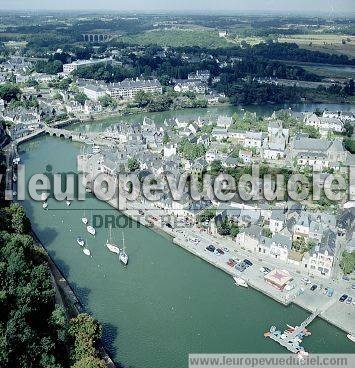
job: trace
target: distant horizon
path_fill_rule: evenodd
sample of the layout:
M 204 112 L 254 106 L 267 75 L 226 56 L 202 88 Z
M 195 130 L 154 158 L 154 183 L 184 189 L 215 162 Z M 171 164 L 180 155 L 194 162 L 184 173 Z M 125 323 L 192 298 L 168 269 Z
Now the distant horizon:
M 104 14 L 109 12 L 115 14 L 128 14 L 135 15 L 139 14 L 150 15 L 186 15 L 190 16 L 197 15 L 202 15 L 211 16 L 215 15 L 222 16 L 249 15 L 260 15 L 264 14 L 269 15 L 282 15 L 297 16 L 301 15 L 307 17 L 307 16 L 332 17 L 342 16 L 347 17 L 355 17 L 355 10 L 347 11 L 334 11 L 330 13 L 329 11 L 312 11 L 268 10 L 237 10 L 233 11 L 229 10 L 192 10 L 187 9 L 185 10 L 166 10 L 162 9 L 142 10 L 128 10 L 100 9 L 69 9 L 65 8 L 61 9 L 47 9 L 43 8 L 39 9 L 31 8 L 26 9 L 0 9 L 0 14 L 3 13 L 74 13 L 72 12 L 87 14 Z
M 329 15 L 344 14 L 355 14 L 355 4 L 354 0 L 314 0 L 310 3 L 309 0 L 298 0 L 296 4 L 283 0 L 219 0 L 217 5 L 214 0 L 169 0 L 150 0 L 149 2 L 142 0 L 132 0 L 123 4 L 121 1 L 113 0 L 103 0 L 99 2 L 92 0 L 61 0 L 60 4 L 55 4 L 50 0 L 0 0 L 0 8 L 2 12 L 17 11 L 63 12 L 67 11 L 88 12 L 107 12 L 140 13 L 151 14 L 158 13 L 201 14 L 217 14 L 226 15 L 246 13 L 291 14 L 325 14 Z

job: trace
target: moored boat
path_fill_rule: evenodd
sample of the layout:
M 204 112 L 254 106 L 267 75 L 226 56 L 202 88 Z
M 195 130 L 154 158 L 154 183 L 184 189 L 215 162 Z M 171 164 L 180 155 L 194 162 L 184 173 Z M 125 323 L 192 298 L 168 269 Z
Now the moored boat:
M 94 236 L 96 235 L 96 231 L 94 227 L 90 225 L 88 225 L 87 227 L 87 231 L 90 232 L 88 233 Z
M 106 246 L 110 251 L 119 255 L 120 253 L 120 249 L 112 240 L 112 228 L 110 225 L 109 234 L 109 238 L 106 242 Z
M 76 239 L 78 244 L 83 247 L 85 244 L 85 239 L 81 237 L 77 237 L 77 239 Z
M 47 209 L 48 207 L 48 203 L 46 202 L 45 201 L 42 205 L 43 210 L 44 209 Z
M 237 276 L 234 276 L 233 278 L 235 282 L 236 285 L 239 286 L 246 287 L 247 289 L 248 285 L 247 282 L 242 278 Z
M 84 254 L 88 256 L 91 256 L 91 253 L 89 249 L 88 248 L 84 248 L 83 251 Z
M 84 215 L 81 219 L 82 223 L 86 225 L 88 224 L 88 217 L 87 219 L 86 214 L 84 210 Z
M 123 248 L 120 252 L 119 256 L 119 260 L 125 265 L 129 264 L 128 263 L 128 256 L 126 252 L 125 253 L 125 248 L 124 235 L 122 231 L 123 242 L 122 245 L 123 243 Z

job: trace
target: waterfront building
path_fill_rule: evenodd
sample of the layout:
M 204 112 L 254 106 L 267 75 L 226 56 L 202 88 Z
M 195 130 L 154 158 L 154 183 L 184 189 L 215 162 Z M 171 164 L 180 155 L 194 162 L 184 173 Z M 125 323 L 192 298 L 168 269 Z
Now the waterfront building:
M 123 80 L 125 81 L 110 84 L 107 89 L 106 93 L 116 100 L 124 99 L 122 100 L 133 99 L 139 91 L 150 93 L 162 94 L 162 87 L 160 83 L 157 79 L 149 80 L 142 80 L 138 79 L 134 80 L 128 79 Z

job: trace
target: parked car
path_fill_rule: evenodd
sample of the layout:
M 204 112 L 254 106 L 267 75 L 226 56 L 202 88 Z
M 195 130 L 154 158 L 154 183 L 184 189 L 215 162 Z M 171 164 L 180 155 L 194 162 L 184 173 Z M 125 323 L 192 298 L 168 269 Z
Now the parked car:
M 340 303 L 341 302 L 344 302 L 348 297 L 348 295 L 344 294 L 339 298 Z
M 317 285 L 315 284 L 313 284 L 310 289 L 312 291 L 316 290 L 317 289 Z
M 206 251 L 207 250 L 211 252 L 214 252 L 215 251 L 215 247 L 212 245 L 210 245 L 206 247 Z
M 237 262 L 235 262 L 237 261 L 231 258 L 227 263 L 228 266 L 233 267 L 235 266 Z
M 224 253 L 224 251 L 222 249 L 218 248 L 216 250 L 219 254 L 223 255 Z
M 342 277 L 343 280 L 347 281 L 351 280 L 350 279 L 348 276 L 344 275 Z
M 347 304 L 351 304 L 352 302 L 352 297 L 349 296 L 346 300 L 346 302 Z
M 325 294 L 329 297 L 332 297 L 334 292 L 334 289 L 332 288 L 328 288 L 327 290 L 327 294 Z
M 226 247 L 225 247 L 222 249 L 226 252 L 229 252 L 229 249 Z
M 248 266 L 252 266 L 253 264 L 250 260 L 246 259 L 245 258 L 243 262 Z
M 355 289 L 355 283 L 353 284 L 352 285 L 352 289 Z
M 244 262 L 239 262 L 241 263 L 237 263 L 235 266 L 236 269 L 241 272 L 246 271 L 244 270 L 248 267 L 247 266 Z

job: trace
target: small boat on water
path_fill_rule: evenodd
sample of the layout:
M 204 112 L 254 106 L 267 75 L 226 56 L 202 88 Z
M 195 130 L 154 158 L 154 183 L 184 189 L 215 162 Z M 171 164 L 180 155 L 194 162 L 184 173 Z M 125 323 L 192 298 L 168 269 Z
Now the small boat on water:
M 83 248 L 83 253 L 88 256 L 91 256 L 91 253 L 89 249 L 87 248 Z
M 43 210 L 44 209 L 47 209 L 48 207 L 48 203 L 46 202 L 45 201 L 42 205 Z
M 236 276 L 233 277 L 234 280 L 236 285 L 239 286 L 240 286 L 248 288 L 248 284 L 247 283 L 243 278 Z
M 13 176 L 13 182 L 17 182 L 17 177 L 15 173 Z
M 71 203 L 68 199 L 66 202 L 67 207 L 68 206 L 72 205 L 71 204 Z
M 88 233 L 94 236 L 96 235 L 96 231 L 94 227 L 90 225 L 88 225 L 87 227 L 87 231 L 90 232 Z
M 86 225 L 88 224 L 88 217 L 87 219 L 86 214 L 84 210 L 84 215 L 81 219 L 82 223 Z
M 123 248 L 120 252 L 119 256 L 119 260 L 125 265 L 129 264 L 128 263 L 129 258 L 128 257 L 127 253 L 125 251 L 124 235 L 122 231 L 123 241 Z
M 85 239 L 81 237 L 77 237 L 77 239 L 76 239 L 78 244 L 83 247 L 85 244 Z
M 119 255 L 120 253 L 120 249 L 114 242 L 113 244 L 112 237 L 112 228 L 110 225 L 109 234 L 109 238 L 106 243 L 106 246 L 110 251 Z
M 347 334 L 347 338 L 353 342 L 355 342 L 355 336 L 350 334 Z

